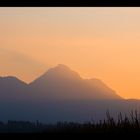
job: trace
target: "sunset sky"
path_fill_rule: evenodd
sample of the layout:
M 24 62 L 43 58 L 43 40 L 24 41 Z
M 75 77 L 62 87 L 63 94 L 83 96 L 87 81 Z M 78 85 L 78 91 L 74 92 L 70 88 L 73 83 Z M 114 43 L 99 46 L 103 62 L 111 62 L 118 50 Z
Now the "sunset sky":
M 135 98 L 140 99 L 140 8 L 112 8 L 102 8 L 98 7 L 88 8 L 63 8 L 59 7 L 57 8 L 53 7 L 31 8 L 7 8 L 1 7 L 0 10 L 0 76 L 5 76 L 9 75 L 16 76 L 26 82 L 29 83 L 37 77 L 47 71 L 50 67 L 54 67 L 58 64 L 64 64 L 76 71 L 84 78 L 99 78 L 118 93 L 121 96 L 125 98 Z

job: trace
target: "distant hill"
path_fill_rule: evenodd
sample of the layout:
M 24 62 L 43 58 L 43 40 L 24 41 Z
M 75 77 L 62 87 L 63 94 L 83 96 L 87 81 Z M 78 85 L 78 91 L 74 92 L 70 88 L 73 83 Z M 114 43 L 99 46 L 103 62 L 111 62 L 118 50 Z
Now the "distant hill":
M 27 98 L 27 94 L 28 90 L 27 91 L 28 85 L 24 82 L 15 77 L 11 76 L 6 76 L 8 77 L 0 77 L 0 100 L 16 100 L 14 101 L 21 100 L 25 100 L 23 99 Z
M 113 90 L 100 80 L 95 78 L 91 79 L 84 79 L 79 76 L 79 74 L 72 70 L 68 67 L 64 65 L 60 64 L 57 67 L 51 68 L 45 73 L 39 77 L 29 84 L 27 84 L 20 80 L 15 77 L 10 76 L 6 77 L 0 77 L 0 120 L 4 121 L 11 120 L 25 120 L 34 121 L 39 120 L 43 122 L 51 122 L 51 123 L 59 121 L 74 121 L 78 122 L 83 121 L 87 121 L 92 119 L 96 121 L 97 120 L 104 119 L 106 115 L 106 111 L 109 110 L 111 114 L 115 117 L 120 112 L 125 113 L 129 113 L 133 109 L 140 109 L 140 100 L 126 100 L 122 98 Z
M 31 91 L 33 94 L 38 96 L 38 98 L 42 98 L 41 97 L 51 100 L 49 99 L 56 100 L 66 100 L 64 99 L 72 100 L 70 99 L 74 100 L 79 99 L 77 100 L 90 99 L 123 99 L 118 95 L 111 89 L 100 80 L 98 79 L 91 79 L 87 80 L 83 79 L 79 76 L 79 74 L 72 70 L 68 67 L 64 65 L 60 64 L 59 65 L 55 67 L 50 69 L 45 73 L 34 81 L 29 84 Z
M 0 99 L 6 99 L 4 100 L 10 99 L 14 100 L 15 99 L 35 99 L 58 100 L 75 100 L 100 99 L 122 99 L 122 98 L 100 80 L 98 79 L 82 79 L 79 74 L 72 70 L 68 67 L 64 65 L 60 64 L 59 65 L 53 68 L 51 68 L 45 73 L 35 80 L 29 84 L 27 84 L 24 82 L 15 77 L 10 76 L 6 77 L 0 77 Z

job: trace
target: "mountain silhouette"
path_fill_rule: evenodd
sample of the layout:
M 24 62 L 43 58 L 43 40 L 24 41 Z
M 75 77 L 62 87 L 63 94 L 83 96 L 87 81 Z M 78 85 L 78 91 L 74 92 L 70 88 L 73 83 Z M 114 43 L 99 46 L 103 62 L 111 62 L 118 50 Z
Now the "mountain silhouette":
M 21 100 L 25 100 L 23 99 L 27 98 L 27 91 L 28 85 L 24 82 L 15 77 L 11 76 L 6 76 L 8 77 L 0 77 L 0 99 L 3 100 L 15 100 L 15 101 L 20 99 Z
M 119 112 L 128 113 L 133 109 L 139 109 L 140 105 L 140 100 L 127 100 L 122 98 L 113 90 L 100 80 L 95 78 L 89 79 L 84 79 L 76 72 L 72 70 L 68 67 L 64 65 L 60 64 L 55 67 L 51 68 L 46 72 L 32 82 L 28 84 L 22 81 L 15 77 L 11 76 L 4 77 L 0 77 L 0 120 L 4 121 L 11 120 L 23 120 L 36 121 L 37 119 L 43 122 L 52 123 L 59 121 L 75 121 L 77 122 L 90 121 L 92 117 L 95 121 L 99 121 L 100 119 L 104 119 L 106 115 L 106 111 L 109 110 L 112 116 L 116 117 Z
M 97 79 L 82 79 L 79 74 L 72 70 L 68 67 L 64 65 L 60 64 L 59 65 L 53 68 L 51 68 L 45 73 L 41 76 L 29 84 L 30 89 L 30 93 L 33 93 L 36 97 L 37 95 L 38 99 L 42 97 L 49 100 L 75 100 L 94 99 L 121 99 L 121 97 L 114 92 L 116 91 L 114 91 L 105 85 L 101 80 Z
M 100 80 L 95 78 L 93 79 L 85 79 L 81 78 L 79 74 L 68 67 L 62 64 L 60 64 L 55 67 L 51 68 L 46 72 L 42 75 L 30 83 L 28 84 L 22 81 L 15 77 L 11 76 L 4 77 L 0 77 L 0 99 L 11 100 L 40 100 L 44 100 L 48 101 L 49 100 L 53 101 L 58 100 L 79 100 L 100 99 L 123 99 L 118 95 L 117 95 L 115 91 L 110 88 Z

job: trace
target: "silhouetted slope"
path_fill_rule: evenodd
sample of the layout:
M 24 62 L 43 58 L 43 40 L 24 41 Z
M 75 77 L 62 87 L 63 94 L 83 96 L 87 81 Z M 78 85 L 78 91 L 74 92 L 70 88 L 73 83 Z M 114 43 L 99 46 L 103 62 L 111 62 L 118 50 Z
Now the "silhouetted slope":
M 103 119 L 105 113 L 107 109 L 113 111 L 113 113 L 121 111 L 123 112 L 127 112 L 140 106 L 140 101 L 136 102 L 128 101 L 124 100 L 119 96 L 111 89 L 101 81 L 97 79 L 82 79 L 79 74 L 75 72 L 66 66 L 61 64 L 50 69 L 30 84 L 25 83 L 15 77 L 0 77 L 0 120 L 9 120 L 7 119 L 16 120 L 30 120 L 30 121 L 39 119 L 39 120 L 44 122 L 69 121 L 84 121 L 89 120 L 92 118 L 96 120 Z
M 114 91 L 109 88 L 99 80 L 95 79 L 89 80 L 82 79 L 79 75 L 79 74 L 73 71 L 65 65 L 59 64 L 59 65 L 55 67 L 48 70 L 47 72 L 31 83 L 29 84 L 31 91 L 35 95 L 48 99 L 54 99 L 58 100 L 60 99 L 62 100 L 67 99 L 71 100 L 70 99 L 76 100 L 76 99 L 80 100 L 87 99 L 121 99 L 121 97 L 117 95 Z
M 120 96 L 113 90 L 100 80 L 96 78 L 92 79 L 87 79 L 86 82 L 91 85 L 91 86 L 98 94 L 101 93 L 101 96 L 107 96 L 108 99 L 122 99 L 122 97 Z
M 5 77 L 0 77 L 0 99 L 11 100 L 15 100 L 19 99 L 23 100 L 23 99 L 27 98 L 27 91 L 28 85 L 24 82 L 20 80 L 15 77 L 9 76 Z
M 59 64 L 59 65 L 53 68 L 51 68 L 45 73 L 34 81 L 28 85 L 15 77 L 7 76 L 9 77 L 0 77 L 0 99 L 25 99 L 30 99 L 34 100 L 35 98 L 38 99 L 42 99 L 51 100 L 49 99 L 56 100 L 76 100 L 101 99 L 121 99 L 121 97 L 117 95 L 114 91 L 107 87 L 104 83 L 99 80 L 95 79 L 87 80 L 81 78 L 78 73 L 77 73 L 66 66 L 61 64 Z

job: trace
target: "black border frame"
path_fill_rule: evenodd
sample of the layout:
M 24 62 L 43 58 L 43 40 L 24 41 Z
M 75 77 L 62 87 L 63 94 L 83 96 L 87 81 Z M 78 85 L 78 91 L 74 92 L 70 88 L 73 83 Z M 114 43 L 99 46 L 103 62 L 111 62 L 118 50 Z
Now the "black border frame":
M 140 1 L 136 0 L 125 0 L 127 1 L 123 0 L 0 0 L 0 7 L 140 7 Z

